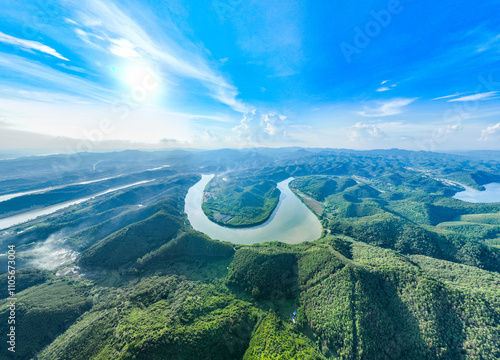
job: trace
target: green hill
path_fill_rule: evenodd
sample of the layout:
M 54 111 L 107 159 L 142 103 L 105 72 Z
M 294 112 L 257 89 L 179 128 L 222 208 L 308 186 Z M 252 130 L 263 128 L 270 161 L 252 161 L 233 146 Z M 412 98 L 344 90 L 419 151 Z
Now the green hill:
M 300 360 L 305 359 L 318 360 L 325 359 L 311 345 L 305 336 L 300 337 L 291 330 L 291 326 L 286 327 L 276 314 L 271 311 L 262 321 L 253 335 L 248 348 L 244 355 L 243 360 L 278 359 L 287 359 Z
M 103 268 L 117 268 L 133 261 L 156 249 L 165 243 L 171 240 L 177 235 L 183 224 L 179 219 L 162 211 L 146 219 L 128 226 L 110 235 L 98 242 L 82 253 L 79 263 L 82 266 L 91 266 Z
M 1 232 L 0 241 L 4 244 L 16 244 L 16 318 L 17 346 L 15 355 L 4 346 L 0 351 L 0 359 L 69 359 L 73 360 L 158 359 L 305 359 L 360 360 L 365 359 L 500 360 L 500 249 L 490 246 L 498 242 L 500 203 L 471 204 L 450 197 L 460 188 L 436 178 L 461 178 L 477 187 L 500 174 L 500 163 L 444 154 L 390 150 L 360 152 L 342 149 L 261 149 L 239 151 L 231 150 L 143 154 L 145 161 L 174 164 L 172 172 L 162 172 L 154 182 L 109 194 Z M 217 241 L 191 227 L 183 210 L 187 190 L 200 179 L 199 171 L 218 174 L 205 190 L 204 212 L 226 226 L 249 226 L 266 220 L 280 199 L 276 184 L 293 175 L 292 189 L 310 199 L 314 199 L 324 230 L 321 239 L 292 245 L 276 242 L 240 245 Z M 18 182 L 8 172 L 2 172 L 3 193 L 58 184 L 70 174 L 51 180 L 48 172 L 38 181 L 35 175 Z M 38 252 L 47 257 L 69 252 L 80 255 L 76 261 L 55 261 L 56 270 L 36 269 L 29 262 Z M 106 167 L 112 176 L 126 167 L 131 153 L 116 155 L 117 166 L 109 159 Z M 5 290 L 0 300 L 0 316 L 7 320 L 11 312 Z M 5 320 L 0 329 L 6 336 L 9 324 Z M 10 275 L 1 273 L 0 278 L 6 285 Z M 86 164 L 87 168 L 96 162 L 93 154 Z
M 201 207 L 209 219 L 224 226 L 237 227 L 245 227 L 257 225 L 264 222 L 269 218 L 279 202 L 280 191 L 276 187 L 276 182 L 268 180 L 262 180 L 247 177 L 243 178 L 234 178 L 223 180 L 222 176 L 217 176 L 207 186 L 205 190 L 210 196 L 206 197 Z

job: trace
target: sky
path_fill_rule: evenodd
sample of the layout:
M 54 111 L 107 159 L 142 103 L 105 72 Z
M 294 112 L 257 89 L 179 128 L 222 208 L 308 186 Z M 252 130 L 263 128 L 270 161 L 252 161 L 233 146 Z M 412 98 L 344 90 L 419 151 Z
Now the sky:
M 277 147 L 286 146 L 364 149 L 397 148 L 432 151 L 481 149 L 500 150 L 500 24 L 497 20 L 500 1 L 454 2 L 403 0 L 348 2 L 254 0 L 84 1 L 14 1 L 0 0 L 0 149 L 39 149 L 56 152 L 96 151 L 126 149 Z

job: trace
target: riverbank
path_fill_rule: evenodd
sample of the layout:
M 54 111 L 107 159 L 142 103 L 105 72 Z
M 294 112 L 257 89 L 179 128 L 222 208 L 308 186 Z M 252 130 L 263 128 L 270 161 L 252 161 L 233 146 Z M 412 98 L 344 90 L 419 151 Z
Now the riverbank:
M 212 238 L 237 244 L 253 244 L 271 241 L 278 241 L 292 244 L 315 240 L 321 236 L 322 228 L 320 221 L 301 201 L 288 187 L 292 177 L 277 184 L 277 188 L 280 192 L 279 202 L 268 220 L 258 226 L 239 228 L 222 226 L 210 220 L 202 210 L 203 193 L 206 185 L 212 179 L 213 175 L 203 175 L 201 180 L 189 189 L 185 202 L 185 211 L 193 228 L 207 234 Z

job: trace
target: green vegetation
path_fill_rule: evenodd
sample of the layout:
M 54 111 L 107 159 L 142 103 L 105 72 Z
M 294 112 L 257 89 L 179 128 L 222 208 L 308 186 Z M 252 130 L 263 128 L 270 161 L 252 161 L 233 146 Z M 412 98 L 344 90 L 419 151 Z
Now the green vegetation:
M 8 352 L 6 345 L 0 350 L 1 358 L 10 359 L 30 359 L 45 346 L 50 344 L 54 339 L 76 321 L 78 317 L 91 308 L 92 301 L 88 294 L 88 288 L 84 282 L 55 281 L 26 289 L 18 294 L 15 307 L 16 349 L 15 353 Z M 7 299 L 0 302 L 0 317 L 5 320 L 0 325 L 0 331 L 4 334 L 10 333 L 8 321 L 10 309 L 10 301 Z
M 281 320 L 271 310 L 258 327 L 253 335 L 248 348 L 242 360 L 279 359 L 287 359 L 300 360 L 305 359 L 318 360 L 325 359 L 309 343 L 308 338 L 297 336 L 293 331 L 291 326 L 285 326 Z
M 226 244 L 211 240 L 197 232 L 186 232 L 132 266 L 122 281 L 109 288 L 100 280 L 59 280 L 32 287 L 19 294 L 19 326 L 23 325 L 19 338 L 19 359 L 35 356 L 39 359 L 190 359 L 202 357 L 206 359 L 451 359 L 470 358 L 496 359 L 499 355 L 500 277 L 497 273 L 419 255 L 406 257 L 395 251 L 331 236 L 313 242 L 294 245 L 271 243 L 239 247 L 232 257 Z M 226 279 L 215 276 L 200 281 L 169 273 L 182 264 L 184 273 L 211 272 L 226 255 L 231 257 Z M 164 274 L 153 276 L 149 271 L 159 272 L 163 268 Z M 5 312 L 8 304 L 4 303 L 0 309 Z M 296 309 L 295 323 L 290 319 Z M 40 332 L 38 322 L 46 325 Z M 176 257 L 180 250 L 184 257 Z
M 234 254 L 234 250 L 231 244 L 213 240 L 203 233 L 192 230 L 188 230 L 177 237 L 163 245 L 156 250 L 149 253 L 145 256 L 137 260 L 140 268 L 160 264 L 164 261 L 182 256 L 189 256 L 215 258 L 226 258 L 231 256 Z
M 195 359 L 201 356 L 205 359 L 226 359 L 241 358 L 247 348 L 252 330 L 257 320 L 257 310 L 248 303 L 237 299 L 226 290 L 214 285 L 206 285 L 188 281 L 178 276 L 169 277 L 151 277 L 142 279 L 139 283 L 111 291 L 100 290 L 101 294 L 96 305 L 38 356 L 39 359 L 69 358 L 74 360 L 103 359 Z
M 137 259 L 156 249 L 176 236 L 181 228 L 182 225 L 178 219 L 162 211 L 149 218 L 140 222 L 130 225 L 121 230 L 112 234 L 95 244 L 83 253 L 79 261 L 81 266 L 90 266 L 106 268 L 117 268 Z
M 323 201 L 327 196 L 332 195 L 338 192 L 341 192 L 348 188 L 357 184 L 356 181 L 350 178 L 336 178 L 332 176 L 304 176 L 293 180 L 289 187 L 295 188 L 308 195 L 318 201 Z
M 239 249 L 233 260 L 227 282 L 233 286 L 237 286 L 262 304 L 269 304 L 270 300 L 290 325 L 290 315 L 280 310 L 286 299 L 293 299 L 298 310 L 297 322 L 289 331 L 288 337 L 293 337 L 296 332 L 311 335 L 315 351 L 327 358 L 349 359 L 354 358 L 381 359 L 455 359 L 464 357 L 475 358 L 479 354 L 486 359 L 495 359 L 500 353 L 500 348 L 487 339 L 498 339 L 500 332 L 498 321 L 500 314 L 500 291 L 498 274 L 436 259 L 427 267 L 423 268 L 425 256 L 407 258 L 394 251 L 332 237 L 328 237 L 311 243 L 289 246 L 270 243 L 265 245 L 246 247 Z M 279 344 L 274 342 L 279 337 L 282 343 L 290 344 L 294 342 L 282 334 L 283 328 L 275 315 L 269 315 L 252 337 L 247 356 L 265 354 L 271 358 Z M 252 283 L 253 274 L 246 276 L 252 269 L 251 262 L 258 269 L 264 269 L 258 280 Z M 331 244 L 352 254 L 353 260 L 335 255 L 337 250 Z M 436 266 L 447 269 L 441 278 L 434 278 Z M 290 359 L 294 353 L 300 346 L 288 345 Z M 465 286 L 465 281 L 479 280 L 474 288 Z M 277 287 L 276 280 L 281 279 L 284 285 Z M 264 332 L 269 341 L 263 343 Z
M 296 255 L 292 252 L 285 252 L 281 250 L 281 246 L 271 248 L 265 247 L 260 251 L 255 251 L 251 249 L 241 249 L 235 254 L 234 259 L 230 267 L 227 279 L 228 284 L 242 289 L 256 299 L 273 298 L 292 295 L 293 290 L 292 286 L 294 282 L 292 277 L 297 276 L 292 272 L 296 263 Z
M 21 267 L 25 252 L 53 244 L 80 252 L 78 275 L 55 276 L 55 272 L 28 267 L 17 270 L 16 354 L 8 353 L 4 346 L 0 358 L 25 359 L 190 359 L 475 359 L 494 360 L 500 358 L 500 249 L 490 245 L 500 244 L 500 204 L 470 204 L 449 197 L 461 188 L 436 179 L 454 179 L 478 188 L 498 177 L 500 166 L 496 161 L 482 161 L 451 155 L 385 150 L 369 152 L 330 150 L 260 149 L 252 152 L 227 150 L 189 154 L 177 151 L 164 156 L 177 167 L 150 183 L 104 196 L 0 233 L 0 241 L 5 244 L 15 243 Z M 246 246 L 216 241 L 190 227 L 183 210 L 186 191 L 201 177 L 192 170 L 221 173 L 206 189 L 209 195 L 203 209 L 213 217 L 221 214 L 233 217 L 224 225 L 243 226 L 265 221 L 280 198 L 275 184 L 293 175 L 292 190 L 313 200 L 325 230 L 319 240 L 292 245 L 275 242 Z M 16 184 L 2 173 L 0 190 L 31 189 L 43 183 L 30 176 Z M 107 174 L 116 174 L 129 159 L 120 154 L 115 169 L 104 163 Z M 69 174 L 51 179 L 42 171 L 49 186 L 67 179 L 82 180 Z M 8 319 L 10 301 L 2 294 L 0 315 Z M 6 335 L 8 323 L 4 321 L 0 329 Z M 0 276 L 6 284 L 7 273 Z
M 478 214 L 464 215 L 460 216 L 460 221 L 476 223 L 488 224 L 495 225 L 500 225 L 500 213 L 488 213 L 484 214 Z
M 61 316 L 57 323 L 49 326 L 50 337 L 39 333 L 23 354 L 37 354 L 38 359 L 70 358 L 75 359 L 193 359 L 202 355 L 204 359 L 348 359 L 357 358 L 380 359 L 440 359 L 475 358 L 494 359 L 499 356 L 500 276 L 496 273 L 419 255 L 405 256 L 396 251 L 349 240 L 345 237 L 327 236 L 316 241 L 292 245 L 274 242 L 240 247 L 235 252 L 231 246 L 211 239 L 195 231 L 187 231 L 135 262 L 129 262 L 120 281 L 109 287 L 103 277 L 113 277 L 113 273 L 101 275 L 94 280 L 58 281 L 29 288 L 19 295 L 21 308 L 34 308 L 39 302 L 58 305 L 35 313 L 42 317 L 54 316 L 54 310 Z M 226 265 L 220 262 L 225 257 L 230 264 L 225 278 L 218 275 Z M 35 325 L 32 310 L 19 317 Z M 194 273 L 213 274 L 195 279 Z M 296 309 L 295 324 L 290 318 Z M 172 273 L 184 273 L 192 279 Z
M 52 277 L 52 274 L 48 271 L 30 267 L 17 270 L 15 274 L 17 283 L 16 287 L 16 291 L 20 292 L 30 287 L 41 284 L 45 282 Z M 0 284 L 8 284 L 8 273 L 0 274 Z M 6 285 L 4 289 L 0 294 L 0 299 L 3 299 L 9 297 L 8 288 Z
M 149 171 L 117 177 L 100 181 L 83 184 L 65 186 L 61 188 L 51 189 L 44 192 L 15 197 L 3 202 L 0 211 L 0 218 L 8 216 L 22 211 L 31 210 L 90 196 L 106 191 L 110 189 L 133 184 L 141 181 L 150 180 L 160 177 L 171 176 L 176 172 L 169 170 L 162 170 L 154 173 Z
M 307 176 L 294 181 L 293 186 L 300 191 L 323 199 L 323 224 L 332 234 L 344 235 L 356 240 L 386 248 L 394 249 L 403 254 L 418 254 L 461 263 L 500 272 L 500 251 L 488 244 L 494 244 L 500 236 L 500 228 L 495 222 L 500 211 L 500 204 L 470 204 L 443 196 L 449 191 L 439 190 L 445 185 L 425 176 L 418 177 L 414 176 L 407 177 L 391 175 L 390 179 L 395 185 L 393 190 L 379 191 L 368 184 L 355 184 L 347 182 L 343 177 L 342 182 L 351 186 L 338 186 L 336 178 L 325 176 Z M 417 186 L 419 178 L 423 188 L 413 191 L 406 191 Z M 326 188 L 325 184 L 329 184 L 329 192 L 318 190 Z M 435 191 L 433 196 L 421 189 Z M 428 186 L 442 184 L 434 190 Z M 468 221 L 455 221 L 462 218 Z M 486 223 L 479 223 L 483 218 Z
M 225 226 L 240 227 L 253 226 L 265 222 L 271 215 L 278 203 L 280 193 L 276 186 L 275 182 L 267 180 L 254 180 L 246 178 L 240 179 L 228 179 L 218 176 L 211 180 L 205 190 L 204 201 L 202 205 L 203 210 L 210 220 Z

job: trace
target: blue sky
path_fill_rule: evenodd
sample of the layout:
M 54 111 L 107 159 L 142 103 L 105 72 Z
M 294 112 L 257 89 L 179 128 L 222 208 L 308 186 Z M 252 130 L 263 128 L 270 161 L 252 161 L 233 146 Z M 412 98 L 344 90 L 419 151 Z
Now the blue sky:
M 349 2 L 212 0 L 208 1 L 48 1 L 29 1 L 3 3 L 0 17 L 0 149 L 36 148 L 60 151 L 91 151 L 132 148 L 155 149 L 177 147 L 209 148 L 267 146 L 292 146 L 366 149 L 395 147 L 419 150 L 500 149 L 500 23 L 495 19 L 500 7 L 500 1 L 463 1 L 447 2 L 404 0 Z

